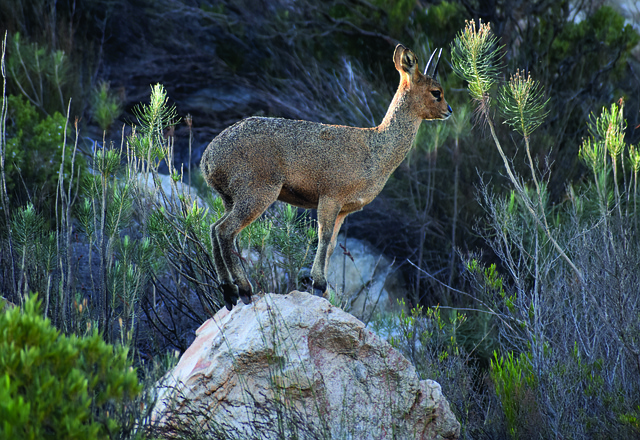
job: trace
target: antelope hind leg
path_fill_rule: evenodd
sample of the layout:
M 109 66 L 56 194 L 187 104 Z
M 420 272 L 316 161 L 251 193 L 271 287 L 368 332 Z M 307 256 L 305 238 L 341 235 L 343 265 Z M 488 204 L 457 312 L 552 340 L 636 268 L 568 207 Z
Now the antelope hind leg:
M 241 229 L 235 228 L 233 222 L 229 220 L 231 215 L 215 226 L 215 235 L 218 241 L 220 254 L 224 264 L 227 277 L 222 279 L 222 289 L 226 307 L 231 311 L 231 306 L 236 305 L 238 296 L 246 305 L 251 302 L 252 287 L 245 273 L 238 253 L 235 244 L 235 238 Z
M 241 199 L 234 201 L 232 209 L 215 225 L 215 235 L 218 241 L 221 257 L 232 280 L 226 280 L 223 284 L 223 293 L 226 297 L 225 283 L 230 296 L 240 297 L 244 304 L 251 304 L 252 287 L 243 267 L 240 256 L 235 244 L 237 235 L 260 216 L 276 199 L 280 188 L 259 190 L 253 188 L 255 195 L 259 193 L 260 197 L 252 197 L 245 193 Z M 236 295 L 234 287 L 238 290 Z
M 233 306 L 235 306 L 239 297 L 239 291 L 237 286 L 233 282 L 232 276 L 227 268 L 223 257 L 219 240 L 216 231 L 216 227 L 227 215 L 226 213 L 211 226 L 211 239 L 213 254 L 214 265 L 219 279 L 221 289 L 222 289 L 225 306 L 230 312 Z

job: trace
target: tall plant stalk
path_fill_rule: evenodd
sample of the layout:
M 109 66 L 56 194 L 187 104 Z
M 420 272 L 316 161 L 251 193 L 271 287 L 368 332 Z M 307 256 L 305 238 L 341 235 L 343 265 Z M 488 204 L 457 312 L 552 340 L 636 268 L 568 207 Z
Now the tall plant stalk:
M 448 286 L 452 286 L 455 275 L 456 247 L 456 239 L 458 218 L 459 214 L 458 209 L 458 198 L 460 178 L 460 166 L 461 162 L 460 145 L 461 138 L 463 138 L 468 131 L 469 127 L 468 121 L 469 111 L 469 107 L 465 105 L 459 107 L 453 117 L 452 131 L 452 135 L 454 143 L 453 151 L 451 153 L 454 166 L 454 183 L 453 206 L 451 236 L 451 250 L 449 266 L 449 277 Z
M 66 325 L 67 321 L 66 300 L 66 294 L 69 292 L 73 277 L 71 259 L 71 239 L 72 231 L 71 212 L 72 202 L 70 197 L 73 185 L 73 179 L 76 151 L 77 153 L 77 124 L 76 127 L 76 146 L 72 154 L 72 163 L 71 174 L 69 177 L 68 188 L 65 188 L 65 177 L 64 168 L 67 149 L 67 132 L 71 102 L 70 98 L 67 109 L 64 130 L 62 150 L 62 156 L 58 178 L 58 185 L 56 193 L 55 215 L 56 217 L 56 239 L 58 254 L 58 259 L 61 276 L 59 297 L 61 309 L 60 308 L 59 325 Z M 45 310 L 48 310 L 49 298 L 47 295 Z M 62 256 L 66 254 L 66 260 Z
M 538 193 L 538 203 L 534 204 L 526 192 L 522 183 L 515 174 L 498 138 L 490 111 L 491 98 L 490 91 L 493 85 L 497 83 L 501 57 L 500 48 L 488 24 L 480 22 L 477 28 L 475 21 L 470 21 L 452 43 L 452 64 L 455 72 L 468 82 L 470 95 L 477 104 L 477 112 L 490 128 L 492 138 L 502 160 L 509 179 L 535 222 L 543 231 L 554 247 L 575 273 L 581 283 L 584 279 L 583 275 L 554 238 L 546 221 L 540 188 L 534 176 Z M 527 144 L 530 133 L 537 127 L 544 116 L 539 114 L 544 107 L 544 102 L 538 102 L 535 97 L 540 95 L 531 82 L 518 75 L 513 77 L 508 88 L 502 93 L 513 94 L 515 110 L 505 109 L 503 100 L 501 100 L 502 109 L 513 119 L 506 121 L 521 130 Z M 532 160 L 532 173 L 535 174 Z
M 640 149 L 636 146 L 630 144 L 629 152 L 629 156 L 631 164 L 631 167 L 633 174 L 632 178 L 630 178 L 630 186 L 633 181 L 633 201 L 634 211 L 633 213 L 635 221 L 634 220 L 636 234 L 638 230 L 638 222 L 637 201 L 638 173 L 640 170 Z M 630 189 L 628 192 L 631 193 Z
M 0 198 L 5 219 L 5 223 L 7 230 L 7 245 L 9 248 L 9 252 L 11 276 L 11 290 L 17 291 L 16 269 L 15 264 L 13 247 L 12 230 L 10 218 L 10 203 L 7 190 L 6 179 L 5 161 L 6 151 L 6 120 L 8 110 L 6 92 L 6 85 L 7 81 L 5 60 L 7 36 L 6 31 L 2 44 L 2 57 L 0 62 L 0 66 L 3 79 L 2 102 L 2 107 L 0 111 Z

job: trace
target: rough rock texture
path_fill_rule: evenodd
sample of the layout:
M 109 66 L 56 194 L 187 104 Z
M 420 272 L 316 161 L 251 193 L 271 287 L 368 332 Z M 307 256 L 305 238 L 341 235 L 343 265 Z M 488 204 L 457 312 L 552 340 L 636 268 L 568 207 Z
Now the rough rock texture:
M 224 308 L 199 328 L 196 339 L 160 387 L 158 403 L 153 412 L 154 419 L 165 424 L 175 423 L 177 415 L 189 414 L 192 420 L 212 426 L 224 424 L 224 430 L 267 439 L 291 430 L 297 431 L 298 438 L 371 439 L 458 439 L 460 426 L 441 391 L 440 385 L 430 380 L 419 380 L 414 368 L 402 355 L 367 329 L 359 320 L 337 308 L 324 299 L 301 292 L 295 291 L 287 295 L 266 295 L 247 306 L 236 306 L 230 313 Z
M 175 182 L 175 191 L 173 186 L 172 177 L 164 174 L 158 174 L 159 184 L 165 194 L 170 201 L 179 205 L 178 195 L 188 196 L 187 200 L 191 202 L 196 201 L 199 207 L 206 207 L 207 205 L 197 194 L 197 190 L 191 187 L 185 182 L 181 181 Z M 138 185 L 140 191 L 149 195 L 151 199 L 164 204 L 167 208 L 171 209 L 171 204 L 164 203 L 163 198 L 158 187 L 154 182 L 152 173 L 139 173 L 136 177 Z
M 365 241 L 349 237 L 346 242 L 341 234 L 338 238 L 338 244 L 334 253 L 331 258 L 327 272 L 327 278 L 331 286 L 335 288 L 338 294 L 346 305 L 345 310 L 364 322 L 368 322 L 376 313 L 383 313 L 399 309 L 398 300 L 406 298 L 406 292 L 402 275 L 393 264 L 391 260 L 371 246 Z

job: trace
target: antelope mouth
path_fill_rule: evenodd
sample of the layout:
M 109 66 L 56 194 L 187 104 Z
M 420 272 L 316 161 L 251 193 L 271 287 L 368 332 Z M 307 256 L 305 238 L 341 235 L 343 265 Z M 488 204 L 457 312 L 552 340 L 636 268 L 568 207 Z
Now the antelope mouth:
M 443 113 L 442 119 L 447 119 L 453 114 L 453 110 L 452 109 L 448 104 L 447 108 L 448 112 L 447 113 Z

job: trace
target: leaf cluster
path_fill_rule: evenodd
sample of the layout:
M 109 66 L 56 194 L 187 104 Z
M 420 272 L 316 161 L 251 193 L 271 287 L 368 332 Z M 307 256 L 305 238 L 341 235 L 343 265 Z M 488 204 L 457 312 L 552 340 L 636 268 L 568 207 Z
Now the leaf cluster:
M 109 83 L 105 81 L 101 81 L 93 90 L 91 96 L 91 107 L 94 121 L 96 122 L 103 131 L 107 130 L 122 112 L 122 105 L 120 99 L 111 92 L 109 87 Z
M 118 349 L 104 342 L 96 330 L 85 336 L 65 336 L 53 327 L 48 319 L 42 317 L 39 300 L 34 294 L 26 300 L 23 310 L 15 306 L 0 314 L 0 398 L 0 437 L 19 440 L 37 438 L 54 440 L 61 438 L 83 440 L 88 438 L 107 439 L 117 432 L 118 424 L 109 414 L 114 414 L 114 404 L 135 397 L 140 391 L 137 374 L 130 366 L 126 349 Z
M 30 200 L 39 206 L 44 205 L 53 212 L 55 197 L 53 197 L 57 183 L 61 163 L 64 159 L 63 171 L 66 179 L 70 179 L 78 176 L 71 176 L 72 162 L 71 153 L 62 158 L 66 120 L 59 112 L 45 117 L 40 116 L 35 107 L 22 96 L 9 96 L 7 100 L 8 106 L 7 137 L 5 156 L 5 170 L 7 182 L 7 190 L 19 196 L 15 199 L 23 201 Z M 75 171 L 83 175 L 86 171 L 86 162 L 80 155 L 75 162 Z
M 169 105 L 167 94 L 162 84 L 157 84 L 151 87 L 150 104 L 141 103 L 134 108 L 133 112 L 138 120 L 140 133 L 134 132 L 128 139 L 135 153 L 140 157 L 147 160 L 161 160 L 164 156 L 163 145 L 164 147 L 164 129 L 174 125 L 179 122 L 174 104 Z
M 491 30 L 490 24 L 480 22 L 477 26 L 475 21 L 467 21 L 466 25 L 451 45 L 451 59 L 454 72 L 465 80 L 468 84 L 470 95 L 476 102 L 483 103 L 483 107 L 488 106 L 490 89 L 496 83 L 501 66 L 500 61 L 503 56 L 497 39 Z
M 517 70 L 515 74 L 511 76 L 510 81 L 500 88 L 498 100 L 500 106 L 500 110 L 505 119 L 504 123 L 509 125 L 524 137 L 529 137 L 533 131 L 541 125 L 549 113 L 549 110 L 544 110 L 550 99 L 545 100 L 540 83 L 533 80 L 529 74 Z

